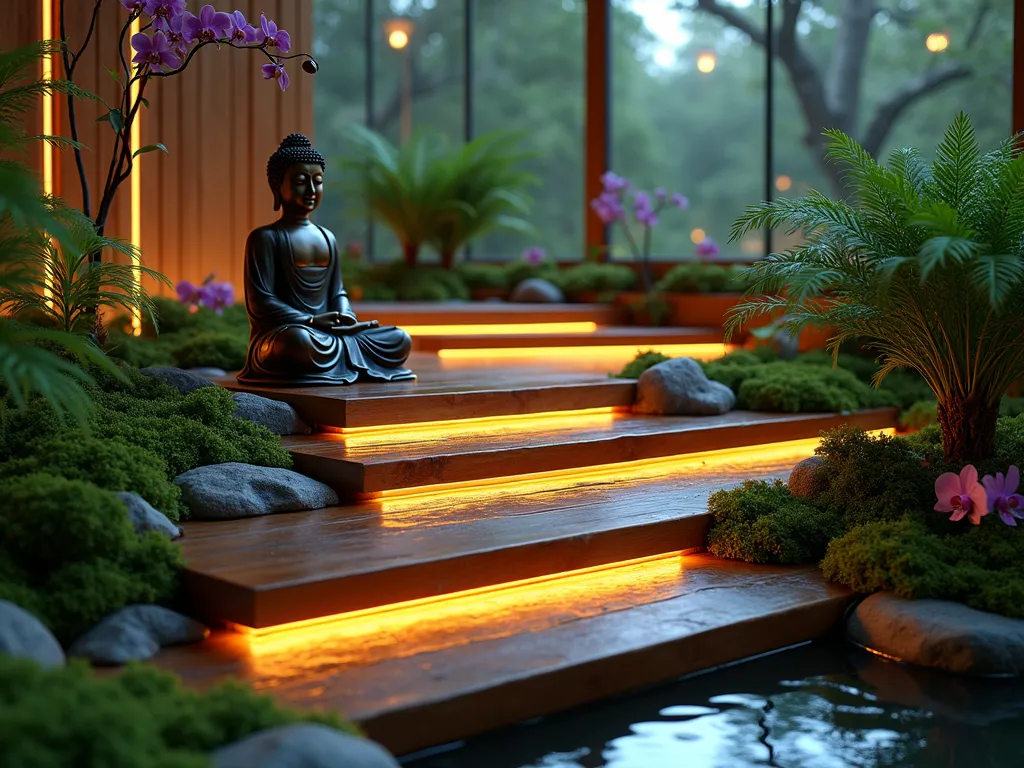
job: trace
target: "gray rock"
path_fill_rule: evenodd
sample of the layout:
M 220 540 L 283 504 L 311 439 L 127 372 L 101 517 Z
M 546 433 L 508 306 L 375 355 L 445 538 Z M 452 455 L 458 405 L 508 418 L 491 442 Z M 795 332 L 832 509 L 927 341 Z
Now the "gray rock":
M 209 635 L 209 630 L 198 622 L 161 606 L 151 605 L 129 605 L 106 617 L 76 640 L 67 651 L 69 656 L 85 658 L 98 665 L 120 665 L 132 660 L 144 660 L 153 657 L 162 647 L 202 641 Z
M 163 381 L 182 394 L 188 394 L 204 387 L 217 386 L 214 382 L 186 370 L 178 368 L 157 366 L 140 369 L 139 374 L 159 379 Z
M 181 536 L 182 530 L 171 521 L 162 513 L 150 505 L 145 499 L 133 492 L 117 492 L 116 496 L 124 502 L 128 509 L 129 515 L 136 532 L 140 536 L 149 531 L 157 531 L 165 534 L 173 540 Z
M 788 361 L 797 358 L 799 354 L 799 334 L 793 335 L 789 329 L 781 329 L 776 334 L 774 338 L 774 342 L 779 354 L 779 359 Z
M 825 490 L 825 479 L 821 470 L 827 462 L 822 458 L 817 456 L 812 456 L 799 462 L 791 472 L 788 482 L 790 493 L 794 496 L 804 498 L 814 498 Z
M 211 379 L 227 376 L 227 372 L 221 368 L 209 367 L 196 367 L 188 369 L 189 372 L 201 377 Z
M 526 303 L 560 303 L 564 301 L 564 295 L 559 287 L 547 280 L 540 278 L 529 278 L 520 282 L 512 291 L 509 297 L 509 302 Z
M 383 747 L 375 742 L 318 724 L 296 724 L 264 730 L 212 752 L 213 765 L 217 768 L 396 768 L 400 765 Z
M 310 434 L 311 430 L 301 419 L 293 407 L 287 403 L 244 392 L 237 392 L 232 395 L 235 402 L 234 416 L 263 426 L 278 435 Z
M 290 470 L 256 466 L 239 463 L 226 463 L 195 468 L 180 475 L 173 480 L 182 490 L 183 498 L 195 520 L 216 520 L 242 518 L 285 512 L 318 509 L 339 503 L 338 496 L 329 486 Z
M 976 610 L 959 603 L 937 600 L 910 600 L 887 593 L 875 593 L 859 604 L 847 623 L 847 634 L 853 641 L 871 649 L 912 664 L 972 675 L 1018 675 L 1024 672 L 1024 620 L 1013 619 Z
M 637 383 L 637 397 L 633 409 L 635 413 L 702 416 L 723 414 L 735 406 L 735 395 L 728 387 L 718 382 L 709 380 L 698 363 L 690 358 L 673 358 L 651 367 L 640 376 Z
M 63 666 L 65 662 L 65 655 L 59 643 L 46 626 L 33 615 L 11 602 L 0 600 L 0 654 L 31 659 L 48 668 Z

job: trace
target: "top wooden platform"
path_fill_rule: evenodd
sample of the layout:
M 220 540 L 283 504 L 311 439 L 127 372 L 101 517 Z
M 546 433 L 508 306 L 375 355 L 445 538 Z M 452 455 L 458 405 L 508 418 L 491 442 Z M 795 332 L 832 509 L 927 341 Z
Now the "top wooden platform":
M 433 352 L 455 349 L 494 349 L 552 347 L 578 348 L 589 347 L 628 347 L 632 353 L 665 347 L 701 344 L 723 344 L 723 332 L 721 328 L 679 327 L 600 327 L 590 332 L 519 333 L 455 334 L 428 334 L 412 335 L 413 347 L 416 351 Z
M 395 325 L 400 326 L 547 323 L 580 322 L 593 322 L 599 325 L 611 325 L 621 321 L 620 313 L 615 306 L 608 304 L 528 304 L 497 302 L 357 302 L 352 305 L 357 316 L 365 320 L 379 320 L 382 325 Z

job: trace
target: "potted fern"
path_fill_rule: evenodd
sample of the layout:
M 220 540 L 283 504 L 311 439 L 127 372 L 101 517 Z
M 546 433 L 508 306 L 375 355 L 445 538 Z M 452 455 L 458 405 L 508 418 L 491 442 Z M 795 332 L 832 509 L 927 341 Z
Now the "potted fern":
M 878 354 L 881 365 L 876 382 L 900 367 L 918 372 L 934 392 L 946 461 L 961 464 L 992 457 L 1000 401 L 1011 384 L 1024 377 L 1024 156 L 1016 152 L 1019 136 L 984 154 L 979 148 L 970 119 L 961 112 L 947 130 L 931 164 L 915 149 L 894 150 L 885 166 L 876 162 L 856 141 L 838 130 L 827 131 L 829 160 L 843 165 L 850 199 L 837 201 L 817 192 L 795 199 L 786 198 L 749 207 L 732 228 L 733 240 L 754 229 L 786 227 L 789 233 L 803 232 L 804 243 L 783 254 L 773 254 L 754 266 L 754 281 L 743 302 L 730 315 L 727 331 L 758 317 L 783 315 L 785 325 L 795 331 L 809 325 L 833 328 L 828 344 L 835 353 L 845 340 L 861 339 Z

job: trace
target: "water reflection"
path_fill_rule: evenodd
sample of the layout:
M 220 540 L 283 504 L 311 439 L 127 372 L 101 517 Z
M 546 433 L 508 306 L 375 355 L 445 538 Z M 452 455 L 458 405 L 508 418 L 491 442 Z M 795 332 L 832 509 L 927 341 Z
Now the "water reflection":
M 742 768 L 1004 768 L 1024 767 L 1024 687 L 1019 680 L 975 680 L 901 666 L 841 644 L 812 644 L 681 681 L 674 684 L 489 735 L 444 753 L 405 762 L 408 768 Z

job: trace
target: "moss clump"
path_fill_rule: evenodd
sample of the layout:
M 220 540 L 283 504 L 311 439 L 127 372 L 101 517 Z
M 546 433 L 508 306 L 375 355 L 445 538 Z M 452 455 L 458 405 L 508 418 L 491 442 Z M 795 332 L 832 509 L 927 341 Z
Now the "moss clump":
M 639 352 L 635 358 L 624 366 L 620 372 L 616 374 L 612 374 L 612 378 L 634 379 L 638 379 L 645 371 L 654 366 L 671 358 L 658 352 L 650 351 L 645 352 Z
M 552 279 L 569 297 L 589 292 L 605 292 L 614 293 L 630 290 L 635 287 L 638 281 L 637 273 L 627 265 L 610 263 L 587 262 L 558 271 Z
M 169 481 L 166 464 L 159 456 L 149 451 L 114 440 L 102 440 L 79 431 L 73 431 L 61 438 L 38 440 L 27 443 L 24 456 L 5 462 L 0 468 L 0 478 L 43 473 L 71 480 L 83 480 L 109 491 L 134 491 L 173 521 L 177 521 L 182 510 L 179 488 Z
M 169 598 L 175 589 L 180 559 L 179 549 L 165 537 L 155 532 L 138 537 L 129 519 L 126 507 L 114 494 L 82 481 L 64 479 L 43 473 L 0 480 L 0 566 L 0 599 L 8 599 L 40 617 L 64 643 L 79 635 L 108 614 L 128 604 L 158 602 Z
M 209 367 L 219 368 L 228 371 L 241 369 L 245 364 L 248 347 L 248 336 L 235 333 L 219 332 L 201 332 L 177 345 L 172 352 L 175 365 L 180 368 Z
M 457 265 L 455 269 L 465 285 L 471 290 L 478 289 L 509 290 L 511 286 L 508 272 L 503 264 L 491 264 L 475 262 L 464 262 Z
M 748 481 L 736 489 L 718 491 L 709 498 L 708 509 L 713 521 L 708 541 L 708 550 L 716 556 L 756 563 L 802 564 L 820 560 L 829 542 L 844 531 L 841 517 L 790 495 L 787 486 L 780 482 Z
M 937 535 L 922 523 L 908 517 L 897 521 L 873 522 L 856 527 L 830 544 L 821 567 L 826 578 L 846 585 L 858 592 L 891 591 L 902 597 L 921 599 L 930 598 L 958 601 L 978 609 L 1016 618 L 1024 618 L 1024 534 L 986 520 L 979 526 L 960 527 L 955 533 Z
M 175 676 L 135 664 L 115 676 L 97 678 L 84 664 L 76 663 L 66 668 L 45 670 L 27 660 L 0 656 L 0 752 L 9 766 L 74 766 L 78 768 L 190 768 L 210 765 L 208 752 L 264 729 L 302 721 L 317 722 L 354 733 L 357 729 L 328 713 L 300 713 L 279 708 L 271 699 L 235 684 L 222 685 L 201 693 L 182 689 Z
M 743 292 L 750 286 L 751 280 L 746 267 L 741 265 L 728 266 L 701 262 L 689 262 L 673 266 L 658 283 L 658 290 L 679 293 L 704 293 Z

